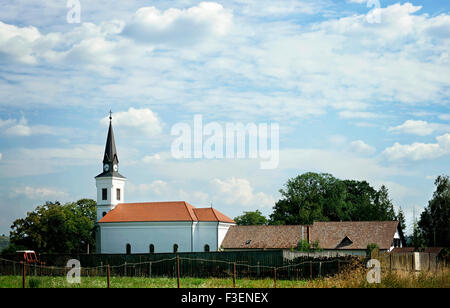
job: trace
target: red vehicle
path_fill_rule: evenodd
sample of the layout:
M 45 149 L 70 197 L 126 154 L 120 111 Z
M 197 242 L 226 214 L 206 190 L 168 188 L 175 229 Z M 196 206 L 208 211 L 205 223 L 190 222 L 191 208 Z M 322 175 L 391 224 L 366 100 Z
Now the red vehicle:
M 22 250 L 20 251 L 16 251 L 16 252 L 19 257 L 21 262 L 24 262 L 28 264 L 40 264 L 42 265 L 46 263 L 39 261 L 35 252 L 36 251 L 30 250 Z

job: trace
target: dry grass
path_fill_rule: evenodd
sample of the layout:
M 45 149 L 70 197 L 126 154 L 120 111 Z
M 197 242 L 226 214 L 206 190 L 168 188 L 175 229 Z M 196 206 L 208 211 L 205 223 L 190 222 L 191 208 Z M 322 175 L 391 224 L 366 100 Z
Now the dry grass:
M 307 281 L 304 287 L 311 288 L 450 288 L 450 268 L 441 269 L 437 272 L 433 271 L 410 272 L 400 271 L 382 271 L 381 276 L 381 283 L 369 283 L 366 277 L 367 273 L 367 269 L 360 265 L 356 265 L 354 264 L 341 273 L 332 277 L 317 279 L 311 281 Z
M 356 263 L 343 269 L 341 273 L 332 277 L 322 278 L 311 280 L 281 280 L 277 281 L 277 288 L 450 288 L 450 268 L 442 269 L 436 272 L 432 271 L 428 272 L 426 271 L 418 273 L 400 272 L 382 272 L 380 284 L 371 284 L 367 282 L 366 276 L 367 270 L 363 265 Z M 106 277 L 83 277 L 81 284 L 72 285 L 67 283 L 65 277 L 50 277 L 46 276 L 40 277 L 35 277 L 29 276 L 27 279 L 27 287 L 48 288 L 106 288 Z M 111 277 L 111 287 L 118 288 L 175 288 L 177 284 L 176 279 L 171 278 Z M 186 288 L 230 288 L 233 286 L 231 278 L 190 278 L 186 277 L 181 279 L 181 287 Z M 241 288 L 273 288 L 273 279 L 236 279 L 236 287 Z M 22 276 L 0 276 L 0 288 L 20 288 L 22 283 Z

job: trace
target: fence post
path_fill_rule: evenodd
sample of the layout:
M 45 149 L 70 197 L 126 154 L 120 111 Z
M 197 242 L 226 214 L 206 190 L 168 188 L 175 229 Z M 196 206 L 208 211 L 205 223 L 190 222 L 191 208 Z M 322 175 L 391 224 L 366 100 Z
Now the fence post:
M 178 254 L 176 259 L 177 261 L 177 288 L 180 288 L 180 270 L 179 257 Z
M 312 261 L 310 261 L 310 278 L 312 281 Z
M 233 265 L 233 288 L 237 287 L 236 286 L 236 262 L 234 262 Z
M 277 286 L 277 274 L 276 267 L 274 267 L 274 288 L 278 287 Z
M 392 270 L 392 251 L 389 255 L 389 262 L 390 260 L 389 265 L 389 272 L 393 271 Z
M 151 278 L 152 274 L 152 263 L 150 260 L 149 265 L 149 278 Z
M 23 272 L 22 287 L 25 288 L 26 286 L 26 264 L 27 263 L 23 262 Z
M 108 263 L 107 268 L 107 288 L 110 288 L 110 266 Z
M 338 273 L 340 273 L 340 261 L 338 258 L 337 262 L 338 260 Z
M 127 263 L 125 260 L 124 267 L 124 276 L 127 276 Z

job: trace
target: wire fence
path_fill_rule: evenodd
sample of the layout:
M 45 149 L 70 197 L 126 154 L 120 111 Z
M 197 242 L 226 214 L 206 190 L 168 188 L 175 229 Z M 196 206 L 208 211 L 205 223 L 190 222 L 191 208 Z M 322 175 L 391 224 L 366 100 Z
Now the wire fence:
M 181 257 L 177 255 L 169 258 L 140 262 L 133 262 L 114 265 L 104 264 L 97 266 L 75 268 L 77 274 L 81 277 L 105 277 L 109 288 L 111 277 L 117 277 L 176 278 L 178 288 L 182 278 L 216 278 L 232 280 L 234 288 L 237 279 L 273 279 L 275 288 L 277 280 L 296 280 L 313 279 L 320 277 L 331 276 L 345 270 L 354 263 L 364 264 L 366 258 L 348 257 L 315 259 L 311 258 L 297 258 L 293 260 L 285 260 L 284 265 L 274 266 L 263 264 L 251 264 L 245 261 L 235 262 L 223 260 L 215 260 L 200 258 Z M 74 268 L 65 266 L 52 266 L 41 264 L 29 264 L 24 262 L 0 258 L 0 276 L 23 276 L 23 287 L 25 287 L 27 277 L 55 277 L 72 275 Z

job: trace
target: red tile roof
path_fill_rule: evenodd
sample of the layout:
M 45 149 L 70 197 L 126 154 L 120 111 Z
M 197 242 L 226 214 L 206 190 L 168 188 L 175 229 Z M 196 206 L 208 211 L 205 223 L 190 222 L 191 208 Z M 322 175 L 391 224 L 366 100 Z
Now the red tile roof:
M 234 223 L 233 220 L 220 212 L 212 208 L 196 208 L 187 202 L 183 201 L 176 201 L 174 202 L 157 202 L 135 203 L 123 203 L 119 204 L 99 221 L 99 223 L 118 222 L 128 222 L 173 221 L 214 221 L 230 223 Z

